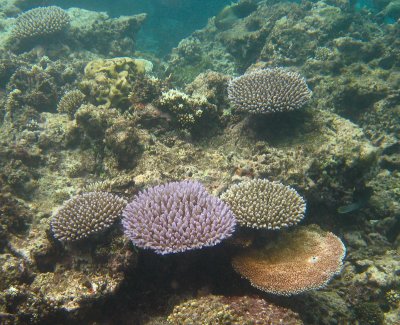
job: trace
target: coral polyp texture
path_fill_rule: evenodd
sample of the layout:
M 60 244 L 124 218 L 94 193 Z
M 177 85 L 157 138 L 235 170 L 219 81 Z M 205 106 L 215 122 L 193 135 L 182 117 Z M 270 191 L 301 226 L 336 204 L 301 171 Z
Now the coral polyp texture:
M 67 12 L 61 8 L 56 6 L 48 6 L 46 7 L 40 7 L 29 10 L 17 17 L 13 33 L 14 38 L 21 40 L 33 39 L 39 37 L 54 35 L 66 30 L 69 26 L 70 22 L 70 18 Z
M 330 232 L 324 232 L 319 229 L 315 229 L 311 228 L 298 229 L 292 233 L 282 235 L 276 242 L 270 243 L 267 247 L 260 249 L 253 249 L 234 257 L 232 264 L 235 270 L 245 278 L 249 280 L 254 287 L 267 292 L 279 295 L 284 295 L 288 296 L 323 287 L 331 280 L 333 276 L 341 272 L 346 251 L 344 244 L 337 236 Z
M 289 309 L 274 305 L 260 298 L 244 296 L 242 297 L 228 297 L 212 295 L 186 301 L 174 307 L 173 311 L 168 318 L 168 322 L 173 325 L 211 324 L 229 324 L 233 325 L 250 324 L 274 324 L 297 325 L 303 324 L 298 314 Z
M 215 245 L 232 234 L 234 230 L 236 221 L 234 216 L 227 205 L 219 199 L 209 194 L 201 183 L 193 181 L 182 181 L 180 182 L 172 182 L 147 189 L 138 194 L 124 209 L 122 222 L 126 236 L 138 247 L 151 249 L 160 254 L 175 253 Z
M 229 99 L 236 111 L 240 111 L 250 113 L 262 114 L 267 113 L 291 111 L 301 108 L 311 98 L 311 92 L 306 83 L 305 79 L 295 72 L 289 71 L 283 68 L 268 68 L 254 71 L 235 78 L 230 81 L 228 88 L 228 95 Z
M 150 72 L 152 68 L 152 62 L 142 59 L 135 59 L 127 57 L 118 57 L 110 59 L 96 59 L 89 62 L 84 69 L 84 77 L 80 84 L 82 90 L 93 103 L 104 108 L 126 108 L 130 105 L 129 100 L 129 96 L 131 91 L 134 86 L 135 82 L 143 79 L 146 73 Z
M 189 128 L 194 126 L 206 116 L 216 112 L 217 110 L 215 105 L 209 103 L 205 96 L 196 95 L 190 96 L 178 90 L 174 89 L 170 89 L 170 90 L 161 94 L 159 101 L 160 107 L 165 110 L 171 113 L 177 121 L 179 125 L 185 128 Z
M 222 200 L 228 203 L 236 217 L 237 221 L 239 225 L 254 228 L 278 229 L 296 224 L 303 219 L 306 207 L 304 199 L 292 188 L 284 185 L 278 182 L 273 182 L 266 180 L 258 179 L 243 182 L 231 186 L 221 197 Z
M 93 234 L 98 233 L 110 227 L 120 215 L 127 202 L 122 198 L 110 193 L 104 192 L 88 192 L 74 197 L 64 203 L 62 207 L 55 214 L 51 222 L 51 227 L 54 237 L 62 241 L 73 241 L 86 238 Z
M 60 100 L 57 106 L 57 111 L 60 113 L 64 113 L 68 115 L 72 118 L 74 117 L 75 113 L 78 109 L 84 102 L 85 98 L 85 95 L 79 90 L 72 90 L 65 93 Z

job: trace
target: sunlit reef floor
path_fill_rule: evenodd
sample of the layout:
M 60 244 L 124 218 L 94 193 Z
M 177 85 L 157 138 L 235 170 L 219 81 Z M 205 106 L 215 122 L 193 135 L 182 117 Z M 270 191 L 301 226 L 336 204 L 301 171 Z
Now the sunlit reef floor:
M 24 1 L 18 1 L 8 6 L 2 21 L 0 75 L 1 94 L 0 170 L 0 322 L 6 324 L 67 324 L 76 323 L 117 324 L 167 324 L 167 317 L 176 305 L 191 298 L 213 295 L 259 297 L 297 312 L 304 324 L 333 324 L 358 322 L 362 324 L 398 324 L 400 320 L 400 237 L 399 206 L 400 162 L 399 23 L 381 25 L 382 17 L 355 12 L 343 2 L 261 3 L 249 6 L 247 1 L 227 9 L 179 45 L 166 60 L 135 52 L 135 36 L 146 16 L 111 19 L 104 14 L 74 9 L 66 10 L 71 18 L 70 27 L 57 38 L 36 39 L 21 43 L 9 41 L 19 3 Z M 78 243 L 63 245 L 50 232 L 51 214 L 69 198 L 79 193 L 95 190 L 109 191 L 130 199 L 141 190 L 153 185 L 174 180 L 192 179 L 201 181 L 212 194 L 219 195 L 233 183 L 254 178 L 267 178 L 294 187 L 307 201 L 307 210 L 303 225 L 315 224 L 340 236 L 348 249 L 342 273 L 334 278 L 326 288 L 290 297 L 277 297 L 253 288 L 233 270 L 230 258 L 249 245 L 261 245 L 279 235 L 272 231 L 239 231 L 233 238 L 213 247 L 186 253 L 162 256 L 135 248 L 123 236 L 119 222 L 106 232 Z M 272 115 L 252 116 L 231 112 L 226 91 L 230 78 L 247 70 L 271 66 L 288 66 L 304 75 L 313 93 L 312 100 L 302 110 Z M 84 26 L 78 22 L 81 15 L 86 17 Z

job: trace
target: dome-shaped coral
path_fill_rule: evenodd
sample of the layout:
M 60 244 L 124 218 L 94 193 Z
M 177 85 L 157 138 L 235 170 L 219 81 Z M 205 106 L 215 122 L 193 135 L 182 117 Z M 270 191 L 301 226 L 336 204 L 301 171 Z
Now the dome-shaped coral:
M 341 271 L 346 250 L 344 245 L 340 239 L 331 232 L 324 232 L 319 229 L 303 228 L 287 234 L 282 235 L 276 242 L 272 243 L 263 249 L 253 249 L 234 257 L 232 263 L 235 270 L 250 281 L 252 285 L 264 291 L 279 295 L 291 295 L 323 287 L 330 281 L 332 277 Z
M 138 194 L 130 204 L 124 209 L 122 222 L 124 227 L 126 236 L 131 239 L 134 244 L 142 248 L 149 248 L 160 254 L 174 253 L 209 246 L 215 245 L 233 233 L 236 221 L 233 214 L 225 203 L 208 193 L 202 184 L 192 181 L 184 181 L 180 182 L 173 182 L 150 188 Z
M 62 241 L 73 241 L 88 237 L 92 234 L 100 232 L 111 226 L 122 211 L 126 204 L 126 200 L 113 194 L 105 192 L 89 192 L 74 197 L 64 203 L 54 216 L 51 222 L 51 228 L 53 233 L 56 238 Z
M 266 180 L 257 179 L 243 182 L 232 186 L 221 196 L 222 200 L 228 203 L 236 217 L 239 225 L 255 228 L 259 228 L 278 229 L 296 224 L 304 217 L 305 209 L 305 203 L 303 198 L 293 189 L 278 182 L 273 182 Z
M 59 7 L 55 6 L 49 6 L 47 7 L 40 7 L 29 10 L 17 17 L 15 26 L 13 30 L 13 35 L 16 39 L 23 40 L 31 39 L 39 37 L 51 35 L 59 33 L 65 30 L 70 25 L 70 18 L 66 11 Z
M 230 83 L 228 89 L 228 96 L 231 102 L 237 111 L 241 111 L 251 113 L 267 113 L 289 111 L 295 110 L 300 108 L 311 98 L 311 93 L 304 79 L 297 73 L 286 70 L 282 68 L 267 69 L 257 70 L 233 79 Z

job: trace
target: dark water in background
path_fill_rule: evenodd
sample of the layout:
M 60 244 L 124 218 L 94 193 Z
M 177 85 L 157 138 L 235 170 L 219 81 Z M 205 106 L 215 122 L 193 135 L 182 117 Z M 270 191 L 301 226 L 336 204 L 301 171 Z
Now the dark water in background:
M 152 52 L 162 56 L 170 52 L 171 48 L 176 46 L 180 40 L 188 36 L 195 30 L 204 27 L 210 17 L 215 16 L 223 7 L 232 3 L 230 0 L 213 0 L 209 1 L 201 0 L 125 0 L 105 1 L 87 0 L 83 1 L 75 0 L 69 1 L 61 0 L 51 1 L 51 4 L 57 5 L 64 8 L 77 7 L 97 11 L 106 11 L 110 16 L 115 17 L 123 15 L 132 15 L 142 13 L 148 13 L 147 21 L 141 30 L 137 42 L 137 49 L 140 51 Z

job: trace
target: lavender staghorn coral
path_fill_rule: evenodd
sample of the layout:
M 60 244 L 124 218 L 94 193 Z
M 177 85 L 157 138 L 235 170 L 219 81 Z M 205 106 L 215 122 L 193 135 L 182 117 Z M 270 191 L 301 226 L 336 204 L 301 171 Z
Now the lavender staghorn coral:
M 123 209 L 127 204 L 126 200 L 110 193 L 104 192 L 88 192 L 74 197 L 65 202 L 61 208 L 55 214 L 51 222 L 51 227 L 54 237 L 62 241 L 73 241 L 85 238 L 95 233 L 101 232 L 111 226 L 120 215 Z
M 234 230 L 236 221 L 234 216 L 227 205 L 219 199 L 209 194 L 203 185 L 194 181 L 182 181 L 180 182 L 172 182 L 147 189 L 138 194 L 124 209 L 122 223 L 126 235 L 137 247 L 151 249 L 160 254 L 175 253 L 215 245 L 232 234 Z
M 228 203 L 236 217 L 238 224 L 249 227 L 256 228 L 278 229 L 297 224 L 304 216 L 306 207 L 304 199 L 292 188 L 284 185 L 278 182 L 273 182 L 266 180 L 258 179 L 243 182 L 233 185 L 221 196 L 222 200 Z
M 228 87 L 228 97 L 236 110 L 251 113 L 268 113 L 290 111 L 301 108 L 311 97 L 311 92 L 306 83 L 305 79 L 297 73 L 286 70 L 282 68 L 268 68 L 248 73 L 231 80 Z
M 12 33 L 13 33 L 14 38 L 21 40 L 33 39 L 34 38 L 56 34 L 65 30 L 70 25 L 70 18 L 66 11 L 59 7 L 55 6 L 48 6 L 46 7 L 40 7 L 29 10 L 23 13 L 17 17 L 15 26 Z

